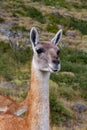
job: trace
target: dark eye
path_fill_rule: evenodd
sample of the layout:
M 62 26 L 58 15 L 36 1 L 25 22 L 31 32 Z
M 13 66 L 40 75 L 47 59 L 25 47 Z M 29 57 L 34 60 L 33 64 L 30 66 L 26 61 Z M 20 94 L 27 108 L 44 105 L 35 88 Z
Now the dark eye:
M 38 54 L 40 54 L 46 51 L 42 48 L 40 48 L 36 50 Z
M 61 54 L 60 53 L 60 50 L 57 50 L 57 55 Z

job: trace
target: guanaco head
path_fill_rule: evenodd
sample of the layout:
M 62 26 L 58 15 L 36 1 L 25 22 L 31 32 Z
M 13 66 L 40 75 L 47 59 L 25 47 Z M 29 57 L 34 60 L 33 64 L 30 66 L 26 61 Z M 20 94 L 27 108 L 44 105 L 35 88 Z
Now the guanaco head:
M 41 41 L 39 41 L 39 38 L 38 33 L 35 27 L 33 27 L 30 32 L 30 39 L 31 43 L 34 53 L 33 59 L 34 63 L 38 70 L 43 71 L 47 71 L 52 72 L 59 71 L 60 69 L 60 63 L 59 56 L 60 50 L 57 46 L 59 43 L 62 36 L 62 30 L 59 30 L 52 40 L 50 42 L 46 41 L 45 42 Z

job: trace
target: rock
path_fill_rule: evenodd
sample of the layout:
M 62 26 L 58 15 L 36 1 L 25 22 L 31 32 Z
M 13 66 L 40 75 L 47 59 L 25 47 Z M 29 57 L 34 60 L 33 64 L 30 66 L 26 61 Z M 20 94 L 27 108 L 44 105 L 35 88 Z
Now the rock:
M 9 30 L 2 28 L 1 30 L 0 28 L 0 33 L 3 35 L 8 36 L 9 34 Z
M 72 109 L 77 112 L 80 113 L 87 111 L 87 106 L 85 104 L 81 103 L 74 103 L 76 104 L 72 105 Z
M 0 24 L 0 34 L 3 35 L 8 36 L 9 35 L 9 31 L 11 26 L 8 22 L 4 22 L 6 23 Z

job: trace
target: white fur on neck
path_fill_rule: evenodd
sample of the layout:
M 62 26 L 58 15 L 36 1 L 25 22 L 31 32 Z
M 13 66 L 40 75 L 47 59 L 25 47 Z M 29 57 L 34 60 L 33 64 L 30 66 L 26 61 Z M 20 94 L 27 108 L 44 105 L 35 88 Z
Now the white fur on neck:
M 35 61 L 33 57 L 32 65 L 34 69 L 36 76 L 36 77 L 39 81 L 42 92 L 44 98 L 47 94 L 48 96 L 47 92 L 48 93 L 49 80 L 50 76 L 50 72 L 45 71 L 45 72 L 40 71 L 37 64 L 36 65 Z
M 39 111 L 40 119 L 39 126 L 39 130 L 49 130 L 49 82 L 50 72 L 43 72 L 38 69 L 38 67 L 35 62 L 34 57 L 32 63 L 32 68 L 34 69 L 35 75 L 35 76 L 39 82 L 39 86 L 35 86 L 39 88 L 41 96 L 41 103 L 40 101 L 41 110 Z

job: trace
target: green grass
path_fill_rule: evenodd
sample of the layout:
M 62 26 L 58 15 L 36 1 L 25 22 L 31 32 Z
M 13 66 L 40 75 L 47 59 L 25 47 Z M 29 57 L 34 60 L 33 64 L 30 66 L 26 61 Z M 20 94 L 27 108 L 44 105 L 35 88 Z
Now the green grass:
M 49 32 L 56 33 L 58 30 L 58 26 L 55 24 L 48 24 L 46 30 Z
M 25 17 L 30 17 L 35 20 L 43 24 L 45 23 L 45 18 L 42 13 L 43 12 L 41 12 L 37 9 L 34 7 L 26 5 L 25 4 L 24 2 L 19 0 L 20 1 L 15 0 L 17 1 L 10 1 L 9 5 L 7 5 L 9 4 L 5 5 L 5 7 L 7 10 L 11 10 L 12 8 L 12 13 L 14 17 L 19 16 L 17 15 Z
M 0 42 L 0 62 L 1 60 L 0 65 L 0 77 L 2 77 L 6 80 L 10 80 L 9 81 L 16 79 L 14 78 L 18 79 L 17 78 L 22 80 L 28 78 L 29 78 L 28 72 L 25 72 L 27 73 L 21 71 L 21 67 L 24 67 L 28 62 L 28 70 L 30 69 L 31 59 L 32 55 L 30 47 L 29 49 L 28 47 L 26 51 L 22 51 L 21 49 L 16 52 L 15 52 L 11 49 L 9 44 L 8 43 Z
M 65 0 L 54 0 L 56 1 L 50 0 L 41 0 L 43 1 L 38 0 L 39 2 L 44 4 L 48 6 L 52 6 L 61 7 L 68 8 L 69 10 L 70 6 L 69 2 L 68 2 Z
M 3 0 L 3 7 L 6 11 L 7 10 L 8 13 L 11 12 L 14 18 L 15 17 L 20 17 L 21 16 L 26 17 L 30 17 L 35 20 L 43 24 L 45 23 L 45 18 L 42 13 L 43 12 L 39 12 L 41 11 L 36 8 L 31 6 L 30 6 L 26 4 L 24 4 L 26 3 L 20 0 L 16 0 L 16 1 L 11 0 L 11 1 L 4 2 Z
M 66 8 L 70 10 L 71 8 L 80 9 L 86 9 L 87 7 L 87 2 L 83 0 L 80 0 L 80 2 L 76 1 L 77 2 L 73 1 L 75 2 L 71 1 L 73 2 L 70 1 L 70 2 L 66 0 L 54 0 L 56 1 L 50 0 L 41 0 L 43 1 L 37 0 L 39 2 L 44 4 L 48 6 L 53 6 L 58 7 L 62 8 L 60 7 Z
M 59 90 L 59 94 L 61 97 L 66 99 L 67 100 L 72 100 L 70 101 L 74 100 L 76 95 L 75 96 L 75 91 L 71 88 L 73 87 L 60 87 Z
M 87 9 L 87 1 L 81 0 L 79 1 L 81 2 L 72 2 L 72 5 L 71 6 L 76 9 L 80 10 L 81 9 Z
M 17 16 L 18 14 L 25 17 L 30 17 L 35 20 L 36 20 L 41 23 L 44 24 L 45 22 L 45 18 L 39 10 L 33 7 L 27 6 L 21 5 L 23 6 L 18 6 L 22 8 L 23 9 L 18 10 L 18 9 L 13 11 L 13 16 Z
M 86 97 L 87 91 L 87 79 L 86 81 L 87 73 L 87 63 L 86 61 L 87 53 L 80 51 L 68 48 L 63 48 L 62 52 L 60 58 L 61 56 L 61 65 L 62 63 L 61 69 L 61 73 L 51 75 L 51 80 L 52 80 L 58 84 L 58 86 L 60 86 L 61 88 L 61 86 L 65 88 L 63 89 L 64 88 L 60 89 L 60 96 L 61 94 L 64 98 L 64 96 L 69 99 L 69 97 L 71 101 L 72 97 L 73 99 L 72 95 L 74 96 L 75 93 L 73 93 L 74 89 L 75 91 L 79 91 L 80 92 L 82 97 L 86 99 L 84 100 L 87 100 L 87 95 Z M 62 74 L 62 72 L 67 72 L 66 74 Z M 70 96 L 69 93 L 70 91 L 71 97 L 68 96 Z
M 26 12 L 26 16 L 28 16 L 42 23 L 45 23 L 45 19 L 41 12 L 37 9 L 33 7 L 27 7 L 23 10 Z
M 50 14 L 46 17 L 48 17 L 48 22 L 49 20 L 47 27 L 47 31 L 52 32 L 56 32 L 58 29 L 57 25 L 58 27 L 58 23 L 59 25 L 63 25 L 64 27 L 64 31 L 65 33 L 67 29 L 76 29 L 80 31 L 83 35 L 86 34 L 87 34 L 87 28 L 86 30 L 87 26 L 87 21 L 82 20 L 74 18 L 75 17 L 70 17 L 59 15 L 58 17 L 54 14 L 52 14 L 54 13 Z M 54 24 L 55 22 L 55 26 Z
M 86 30 L 87 26 L 87 21 L 82 20 L 73 18 L 71 18 L 71 26 L 75 29 L 79 30 L 83 35 L 86 35 L 87 33 L 87 28 Z
M 59 100 L 58 102 L 57 96 L 56 96 L 54 91 L 52 89 L 50 92 L 50 112 L 51 124 L 53 125 L 57 125 L 67 119 L 69 120 L 70 119 L 74 119 L 74 117 L 73 113 L 72 113 L 65 107 L 64 106 Z

